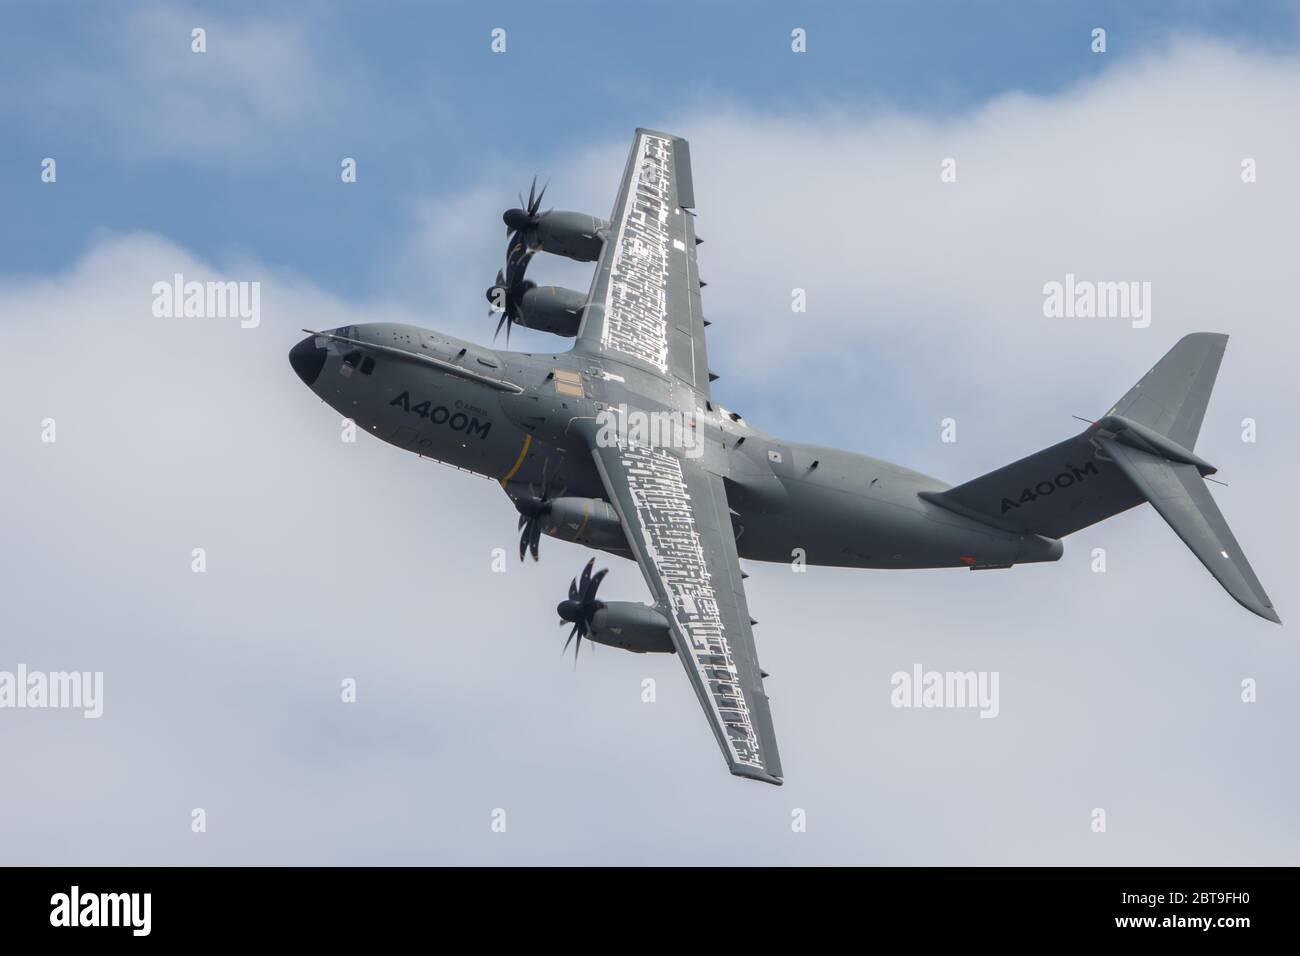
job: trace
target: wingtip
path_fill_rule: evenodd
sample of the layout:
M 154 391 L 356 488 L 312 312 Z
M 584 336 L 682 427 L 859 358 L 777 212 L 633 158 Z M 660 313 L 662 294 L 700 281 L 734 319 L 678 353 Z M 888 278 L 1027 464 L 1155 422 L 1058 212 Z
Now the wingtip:
M 1281 625 L 1282 621 L 1279 615 L 1272 605 L 1260 600 L 1249 600 L 1241 598 L 1234 594 L 1233 596 L 1241 606 L 1258 616 L 1273 623 Z
M 1230 338 L 1227 333 L 1206 331 L 1185 334 L 1179 341 L 1201 339 L 1212 339 L 1226 342 Z
M 637 127 L 636 132 L 637 135 L 646 134 L 660 137 L 668 139 L 684 139 L 677 134 L 658 129 L 645 127 Z
M 742 778 L 751 779 L 777 786 L 783 786 L 783 776 L 772 774 L 761 768 L 746 765 L 736 764 L 729 767 L 731 774 Z

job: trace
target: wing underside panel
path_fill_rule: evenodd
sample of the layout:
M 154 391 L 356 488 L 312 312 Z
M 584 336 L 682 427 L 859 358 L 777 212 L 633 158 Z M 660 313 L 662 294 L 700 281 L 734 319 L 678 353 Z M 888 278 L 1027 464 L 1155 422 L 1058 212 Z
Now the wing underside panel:
M 763 690 L 747 607 L 740 584 L 739 562 L 729 520 L 725 520 L 725 494 L 719 478 L 665 450 L 625 444 L 614 447 L 593 449 L 602 477 L 617 507 L 643 574 L 670 621 L 675 645 L 732 772 L 779 784 L 781 771 L 767 698 Z
M 667 378 L 676 378 L 707 394 L 708 386 L 693 220 L 689 208 L 694 202 L 687 141 L 651 130 L 638 130 L 632 145 L 574 350 L 595 352 L 622 361 L 637 364 Z

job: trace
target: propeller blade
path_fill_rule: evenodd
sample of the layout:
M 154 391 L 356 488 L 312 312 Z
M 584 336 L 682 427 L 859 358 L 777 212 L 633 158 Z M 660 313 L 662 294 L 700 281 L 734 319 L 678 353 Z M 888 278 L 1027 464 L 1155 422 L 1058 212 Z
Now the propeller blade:
M 567 650 L 570 644 L 578 633 L 579 629 L 579 624 L 575 623 L 570 633 L 562 651 L 562 653 Z
M 537 196 L 535 201 L 529 205 L 529 215 L 535 217 L 541 205 L 546 189 L 549 185 L 549 180 L 548 183 L 544 185 L 541 191 Z
M 524 561 L 529 539 L 529 531 L 527 528 L 523 528 L 520 538 L 519 556 L 521 561 Z M 526 523 L 528 519 L 524 519 Z
M 579 591 L 583 600 L 585 600 L 595 559 L 593 557 L 584 568 L 581 577 L 581 582 L 579 586 Z
M 584 603 L 594 600 L 595 594 L 601 582 L 608 572 L 608 569 L 601 569 L 591 580 L 583 596 Z
M 512 298 L 522 296 L 523 289 L 518 288 L 523 282 L 527 267 L 535 251 L 528 247 L 522 234 L 516 233 L 507 254 L 507 273 L 506 277 L 507 287 Z
M 534 519 L 531 523 L 531 531 L 529 547 L 534 561 L 538 561 L 538 549 L 541 531 L 541 523 L 540 519 Z
M 578 594 L 578 589 L 576 579 L 574 579 L 570 585 L 568 594 L 569 600 L 575 600 Z

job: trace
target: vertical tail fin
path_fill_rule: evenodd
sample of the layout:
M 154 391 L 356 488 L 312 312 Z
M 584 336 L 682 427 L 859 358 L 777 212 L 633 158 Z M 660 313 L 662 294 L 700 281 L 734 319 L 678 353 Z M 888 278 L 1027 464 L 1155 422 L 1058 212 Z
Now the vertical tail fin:
M 1228 340 L 1228 335 L 1213 333 L 1194 333 L 1184 337 L 1107 413 L 1148 428 L 1190 452 L 1194 448 Z

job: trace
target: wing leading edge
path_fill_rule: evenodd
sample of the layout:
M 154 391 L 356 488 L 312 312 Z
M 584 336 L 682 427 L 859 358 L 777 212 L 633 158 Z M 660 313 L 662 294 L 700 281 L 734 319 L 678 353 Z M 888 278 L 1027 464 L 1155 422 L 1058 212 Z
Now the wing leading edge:
M 669 616 L 674 644 L 732 774 L 780 785 L 782 772 L 768 700 L 763 688 L 725 491 L 721 478 L 708 472 L 700 464 L 662 449 L 629 444 L 600 447 L 591 434 L 588 441 L 608 496 L 614 504 L 637 561 L 661 609 Z

